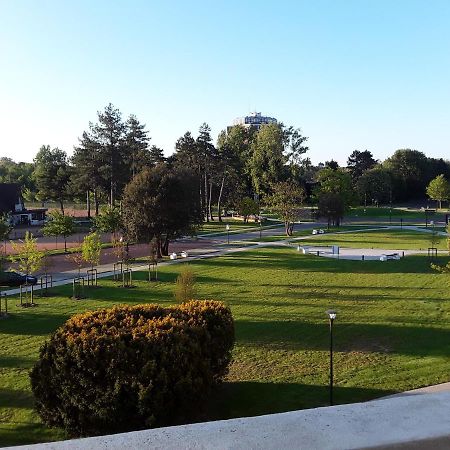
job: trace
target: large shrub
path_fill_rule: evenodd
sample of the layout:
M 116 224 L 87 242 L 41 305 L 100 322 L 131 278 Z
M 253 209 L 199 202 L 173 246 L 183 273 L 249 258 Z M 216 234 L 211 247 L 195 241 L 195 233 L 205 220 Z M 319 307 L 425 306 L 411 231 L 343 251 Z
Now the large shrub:
M 64 427 L 70 435 L 92 435 L 173 424 L 187 420 L 205 398 L 214 383 L 220 380 L 227 371 L 234 339 L 234 327 L 230 310 L 223 303 L 212 301 L 192 301 L 176 307 L 166 308 L 154 305 L 123 306 L 75 315 L 53 334 L 41 349 L 39 358 L 30 375 L 38 413 L 47 425 Z

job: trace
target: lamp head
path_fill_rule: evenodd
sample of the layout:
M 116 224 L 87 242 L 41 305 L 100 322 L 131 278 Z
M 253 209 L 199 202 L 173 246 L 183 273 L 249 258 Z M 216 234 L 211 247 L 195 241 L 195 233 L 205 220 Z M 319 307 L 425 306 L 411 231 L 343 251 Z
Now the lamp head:
M 328 316 L 330 320 L 334 320 L 336 317 L 336 311 L 334 310 L 327 310 L 326 313 Z

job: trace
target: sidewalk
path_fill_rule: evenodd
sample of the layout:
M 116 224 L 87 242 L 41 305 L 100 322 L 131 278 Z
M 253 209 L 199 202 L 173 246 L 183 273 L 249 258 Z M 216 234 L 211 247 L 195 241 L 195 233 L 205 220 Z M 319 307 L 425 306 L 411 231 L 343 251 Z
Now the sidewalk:
M 178 258 L 175 260 L 168 260 L 158 263 L 158 267 L 163 267 L 169 265 L 209 258 L 242 251 L 252 248 L 258 247 L 260 244 L 236 246 L 232 247 L 233 242 L 230 242 L 230 247 L 223 248 L 219 247 L 213 248 L 202 248 L 189 250 L 187 258 Z M 73 269 L 68 271 L 53 273 L 53 287 L 71 284 L 74 278 L 78 278 L 78 269 Z M 98 279 L 110 277 L 114 276 L 114 263 L 110 263 L 96 266 Z M 132 272 L 148 270 L 148 263 L 137 263 L 129 265 Z M 8 296 L 18 295 L 20 292 L 20 288 L 14 288 L 1 291 L 1 295 Z M 81 272 L 81 277 L 86 277 L 85 267 Z M 34 291 L 40 291 L 39 284 L 34 287 Z

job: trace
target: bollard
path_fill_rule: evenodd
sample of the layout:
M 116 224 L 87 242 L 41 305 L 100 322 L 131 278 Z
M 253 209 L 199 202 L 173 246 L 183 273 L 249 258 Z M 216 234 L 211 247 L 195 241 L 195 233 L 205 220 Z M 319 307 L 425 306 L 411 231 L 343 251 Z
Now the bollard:
M 365 259 L 365 256 L 363 254 L 362 256 L 362 261 L 366 260 Z

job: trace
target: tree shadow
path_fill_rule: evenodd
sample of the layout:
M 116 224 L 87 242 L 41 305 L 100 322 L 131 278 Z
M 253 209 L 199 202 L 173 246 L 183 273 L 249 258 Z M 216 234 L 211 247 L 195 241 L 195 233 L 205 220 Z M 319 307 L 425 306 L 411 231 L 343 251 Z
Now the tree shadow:
M 35 358 L 15 356 L 11 355 L 12 356 L 0 356 L 0 368 L 29 368 L 33 365 L 36 360 Z
M 274 252 L 272 248 L 271 251 L 247 252 L 237 255 L 224 255 L 219 257 L 215 260 L 205 260 L 201 261 L 201 265 L 218 266 L 219 264 L 224 268 L 252 269 L 271 269 L 276 270 L 285 269 L 294 271 L 309 272 L 338 273 L 390 274 L 393 273 L 436 273 L 430 266 L 432 261 L 425 255 L 411 255 L 396 261 L 359 261 L 321 257 L 310 255 L 304 255 L 290 249 L 278 252 Z M 440 256 L 433 261 L 438 264 L 446 264 L 449 258 L 445 256 Z
M 315 407 L 329 406 L 329 385 L 307 385 L 299 383 L 277 383 L 242 381 L 240 382 L 225 382 L 217 387 L 212 394 L 202 415 L 197 419 L 204 420 L 220 420 L 241 417 L 264 415 Z M 341 404 L 365 401 L 392 394 L 396 391 L 376 389 L 352 387 L 335 386 L 333 390 L 334 404 Z
M 406 355 L 419 357 L 426 356 L 448 356 L 450 352 L 450 330 L 428 326 L 410 326 L 377 324 L 343 323 L 336 323 L 334 329 L 334 347 L 337 352 L 377 352 Z M 310 350 L 326 351 L 329 347 L 329 331 L 326 323 L 322 324 L 295 320 L 277 321 L 258 321 L 236 320 L 236 340 L 241 345 L 259 348 L 263 347 L 274 348 L 280 348 L 293 351 Z

